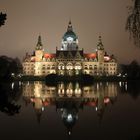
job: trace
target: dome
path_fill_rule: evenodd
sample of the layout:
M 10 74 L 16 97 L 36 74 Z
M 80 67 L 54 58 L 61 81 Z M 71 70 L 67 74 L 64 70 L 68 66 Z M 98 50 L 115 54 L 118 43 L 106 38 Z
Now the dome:
M 70 20 L 68 26 L 66 33 L 63 35 L 62 40 L 62 45 L 61 50 L 77 50 L 78 48 L 78 38 L 74 31 L 73 30 L 72 25 Z
M 71 21 L 69 21 L 68 28 L 67 27 L 67 32 L 64 34 L 63 39 L 65 42 L 68 38 L 72 38 L 75 42 L 76 41 L 77 37 L 75 33 L 74 31 L 73 33 L 73 29 L 72 26 Z
M 75 42 L 77 38 L 77 37 L 75 33 L 72 31 L 68 31 L 64 34 L 63 39 L 64 41 L 68 40 L 66 39 L 70 37 L 71 39 L 72 37 Z

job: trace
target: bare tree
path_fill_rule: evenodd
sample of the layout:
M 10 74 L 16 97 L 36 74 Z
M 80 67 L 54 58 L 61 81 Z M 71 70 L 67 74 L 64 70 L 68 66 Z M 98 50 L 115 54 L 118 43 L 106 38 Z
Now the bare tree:
M 129 7 L 129 15 L 127 19 L 126 26 L 126 30 L 129 31 L 130 35 L 130 39 L 133 39 L 134 40 L 134 44 L 138 47 L 140 47 L 140 0 L 133 0 L 133 4 L 134 2 L 133 6 Z

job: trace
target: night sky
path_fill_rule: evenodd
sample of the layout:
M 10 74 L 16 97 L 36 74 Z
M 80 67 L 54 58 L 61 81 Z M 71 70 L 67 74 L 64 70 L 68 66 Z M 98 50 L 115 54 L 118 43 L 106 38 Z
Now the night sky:
M 57 45 L 59 49 L 61 45 L 61 39 L 67 28 L 68 23 L 69 19 L 71 19 L 74 30 L 77 34 L 79 39 L 79 47 L 84 48 L 85 52 L 94 52 L 98 41 L 98 36 L 102 36 L 103 43 L 106 51 L 110 54 L 114 54 L 120 63 L 128 64 L 135 59 L 140 63 L 140 48 L 138 48 L 133 45 L 133 41 L 129 41 L 129 33 L 125 31 L 125 27 L 126 21 L 128 15 L 128 11 L 127 6 L 133 5 L 131 0 L 0 0 L 0 11 L 7 13 L 7 17 L 6 24 L 0 28 L 0 55 L 6 55 L 12 57 L 20 57 L 21 61 L 26 52 L 32 53 L 36 45 L 37 40 L 39 33 L 42 37 L 42 41 L 46 52 L 54 53 Z

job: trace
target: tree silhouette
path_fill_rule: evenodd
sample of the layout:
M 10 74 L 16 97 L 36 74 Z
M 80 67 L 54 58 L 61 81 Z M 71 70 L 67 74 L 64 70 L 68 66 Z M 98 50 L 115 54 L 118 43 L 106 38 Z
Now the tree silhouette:
M 140 47 L 140 0 L 132 0 L 134 1 L 134 5 L 130 7 L 129 8 L 129 15 L 127 19 L 126 26 L 126 30 L 129 31 L 130 35 L 130 39 L 131 37 L 134 41 L 134 44 L 138 47 Z
M 22 68 L 22 66 L 19 59 L 17 58 L 14 59 L 6 56 L 0 56 L 0 81 L 3 80 L 1 81 L 6 80 L 10 80 L 12 78 L 11 75 L 13 73 L 16 75 L 20 73 Z
M 20 98 L 21 94 L 21 91 L 19 87 L 18 83 L 15 83 L 14 89 L 11 88 L 11 84 L 6 82 L 7 83 L 3 82 L 0 82 L 0 112 L 2 112 L 8 115 L 8 116 L 12 116 L 17 114 L 20 113 L 21 108 L 21 104 L 20 106 L 17 102 Z
M 128 81 L 129 80 L 140 80 L 140 66 L 136 60 L 134 60 L 128 65 L 121 65 L 121 73 L 124 74 L 122 75 L 127 74 Z
M 2 13 L 1 11 L 0 16 L 0 27 L 5 24 L 6 17 L 7 15 Z

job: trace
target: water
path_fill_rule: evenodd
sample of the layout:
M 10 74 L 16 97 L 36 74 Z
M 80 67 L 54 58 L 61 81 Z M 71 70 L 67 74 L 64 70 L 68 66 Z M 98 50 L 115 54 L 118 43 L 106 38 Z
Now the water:
M 133 82 L 129 83 L 125 82 L 107 82 L 103 83 L 101 82 L 95 83 L 91 85 L 83 85 L 79 83 L 59 83 L 56 85 L 47 85 L 43 82 L 21 82 L 17 83 L 1 83 L 0 86 L 0 140 L 10 140 L 12 139 L 27 140 L 31 139 L 36 140 L 44 139 L 53 140 L 59 139 L 63 140 L 70 139 L 89 140 L 93 139 L 98 140 L 140 140 L 140 87 L 138 82 Z

